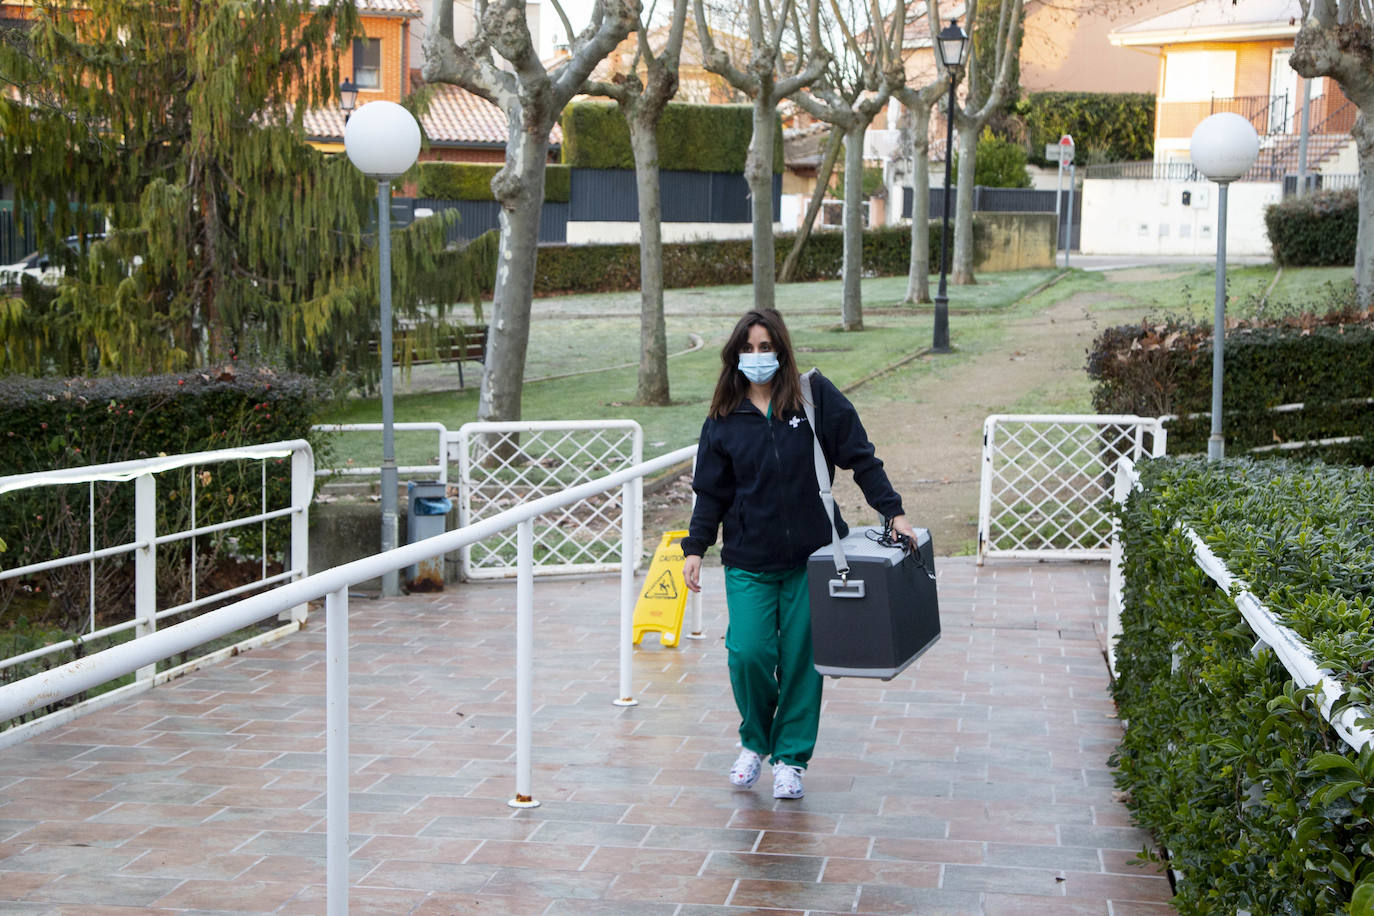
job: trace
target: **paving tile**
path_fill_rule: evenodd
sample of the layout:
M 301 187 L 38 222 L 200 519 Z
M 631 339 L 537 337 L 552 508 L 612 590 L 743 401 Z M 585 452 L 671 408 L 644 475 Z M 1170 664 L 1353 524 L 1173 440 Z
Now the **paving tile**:
M 987 564 L 952 557 L 941 564 L 943 639 L 895 681 L 827 680 L 820 738 L 803 800 L 778 802 L 765 790 L 733 792 L 723 776 L 736 754 L 737 726 L 720 639 L 726 627 L 719 568 L 707 568 L 706 640 L 635 652 L 636 708 L 616 709 L 616 577 L 577 579 L 537 586 L 533 789 L 542 807 L 517 812 L 506 805 L 515 787 L 513 590 L 511 584 L 465 584 L 431 596 L 357 603 L 351 610 L 350 907 L 356 913 L 632 914 L 636 916 L 1029 913 L 1167 913 L 1168 885 L 1157 865 L 1136 866 L 1133 856 L 1149 839 L 1132 827 L 1105 762 L 1121 736 L 1099 655 L 1106 568 L 1100 564 Z M 314 626 L 0 752 L 0 912 L 95 915 L 139 912 L 319 913 L 324 906 L 324 631 Z M 48 894 L 88 891 L 89 903 L 20 901 L 44 888 Z M 157 893 L 160 881 L 176 886 L 146 905 L 138 893 Z

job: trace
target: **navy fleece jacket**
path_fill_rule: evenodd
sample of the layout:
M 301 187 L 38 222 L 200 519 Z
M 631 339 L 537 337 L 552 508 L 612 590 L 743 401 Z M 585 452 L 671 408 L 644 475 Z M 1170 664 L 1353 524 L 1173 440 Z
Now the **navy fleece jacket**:
M 812 433 L 804 412 L 787 411 L 767 417 L 746 399 L 735 411 L 722 419 L 707 419 L 701 431 L 693 486 L 698 500 L 682 547 L 685 555 L 701 555 L 715 542 L 718 528 L 723 525 L 722 563 L 726 566 L 753 572 L 779 571 L 802 566 L 812 552 L 832 540 L 814 469 Z M 904 514 L 900 496 L 894 491 L 851 402 L 828 379 L 815 372 L 810 390 L 831 481 L 836 467 L 851 470 L 868 503 L 885 518 Z M 849 531 L 837 508 L 834 521 L 842 537 Z

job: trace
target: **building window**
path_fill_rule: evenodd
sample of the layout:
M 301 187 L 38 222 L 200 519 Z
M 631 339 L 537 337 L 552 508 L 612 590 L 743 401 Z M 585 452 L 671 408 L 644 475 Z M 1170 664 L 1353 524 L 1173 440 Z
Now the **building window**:
M 1228 98 L 1235 96 L 1236 56 L 1235 51 L 1190 51 L 1167 53 L 1163 92 L 1163 101 L 1206 101 L 1213 97 Z
M 353 82 L 361 89 L 377 89 L 381 87 L 380 71 L 381 67 L 381 40 L 376 38 L 355 39 L 353 43 Z

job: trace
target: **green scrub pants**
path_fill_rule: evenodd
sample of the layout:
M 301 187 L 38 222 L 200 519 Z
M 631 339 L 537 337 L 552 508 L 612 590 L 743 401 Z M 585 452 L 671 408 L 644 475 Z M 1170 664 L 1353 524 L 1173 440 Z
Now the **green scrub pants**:
M 790 571 L 755 573 L 729 567 L 724 571 L 729 619 L 726 644 L 733 694 L 742 720 L 739 733 L 742 746 L 774 761 L 805 768 L 813 753 L 818 731 L 823 679 L 814 669 L 806 570 L 804 566 Z

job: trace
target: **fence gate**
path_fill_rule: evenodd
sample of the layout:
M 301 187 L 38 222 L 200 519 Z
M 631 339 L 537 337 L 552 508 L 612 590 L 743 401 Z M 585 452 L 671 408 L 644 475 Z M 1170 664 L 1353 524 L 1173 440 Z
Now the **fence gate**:
M 458 525 L 466 526 L 514 507 L 642 462 L 643 433 L 639 423 L 629 420 L 591 421 L 472 422 L 449 435 L 448 461 L 457 458 L 459 465 Z M 636 557 L 642 553 L 642 533 L 639 523 L 643 481 L 636 481 L 633 506 L 623 507 L 620 488 L 553 511 L 534 520 L 534 574 L 564 574 L 619 571 L 622 513 L 631 511 Z M 515 577 L 517 528 L 513 527 L 461 550 L 461 574 L 468 579 Z
M 1159 419 L 1122 415 L 992 415 L 985 420 L 984 429 L 978 529 L 978 564 L 990 557 L 1082 559 L 1109 558 L 1111 553 L 1113 483 L 1117 461 L 1124 454 L 1133 461 L 1165 453 L 1166 434 Z

